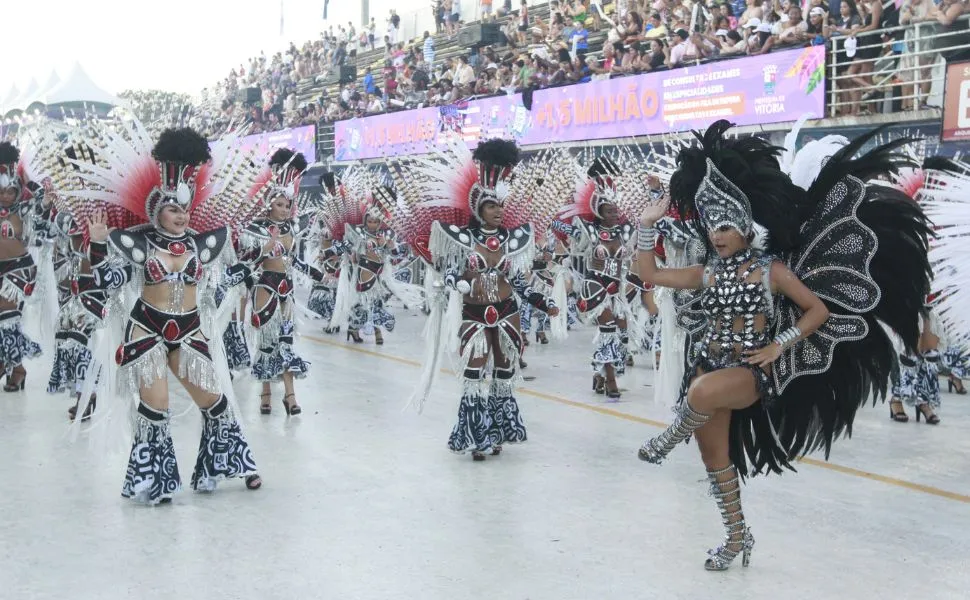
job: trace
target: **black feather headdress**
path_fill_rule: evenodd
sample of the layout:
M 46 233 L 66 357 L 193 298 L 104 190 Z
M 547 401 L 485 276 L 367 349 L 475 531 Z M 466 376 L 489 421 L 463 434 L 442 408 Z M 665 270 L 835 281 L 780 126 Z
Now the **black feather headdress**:
M 711 124 L 705 133 L 693 132 L 701 145 L 680 150 L 677 160 L 677 168 L 670 180 L 671 200 L 681 218 L 685 220 L 701 212 L 697 203 L 698 193 L 709 174 L 708 161 L 738 191 L 743 194 L 754 222 L 765 228 L 769 235 L 768 252 L 782 253 L 795 247 L 799 242 L 798 230 L 809 210 L 805 191 L 793 184 L 788 176 L 780 170 L 777 156 L 783 150 L 758 137 L 728 138 L 725 134 L 733 125 L 724 119 Z M 701 230 L 702 238 L 707 241 L 707 233 L 700 219 L 692 219 L 693 224 Z

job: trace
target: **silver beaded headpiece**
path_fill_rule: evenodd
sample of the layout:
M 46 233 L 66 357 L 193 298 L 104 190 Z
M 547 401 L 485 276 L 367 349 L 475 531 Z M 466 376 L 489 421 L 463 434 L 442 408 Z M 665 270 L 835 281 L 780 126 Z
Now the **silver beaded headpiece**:
M 718 170 L 710 157 L 706 161 L 707 168 L 705 176 L 696 193 L 695 203 L 705 228 L 711 233 L 725 226 L 733 228 L 747 236 L 752 232 L 753 220 L 751 205 L 747 197 L 740 189 Z

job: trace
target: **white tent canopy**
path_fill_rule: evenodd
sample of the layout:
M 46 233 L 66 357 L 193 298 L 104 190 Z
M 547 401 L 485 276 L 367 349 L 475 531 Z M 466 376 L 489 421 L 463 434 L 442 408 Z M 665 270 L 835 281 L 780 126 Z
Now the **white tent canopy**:
M 19 108 L 26 109 L 32 104 L 36 102 L 47 103 L 47 97 L 49 92 L 57 87 L 61 81 L 56 71 L 52 71 L 46 82 L 29 98 L 26 93 L 22 96 Z
M 15 99 L 7 106 L 4 107 L 5 111 L 20 109 L 22 110 L 26 108 L 27 104 L 26 100 L 36 95 L 37 92 L 40 91 L 40 87 L 35 78 L 32 78 L 24 92 Z
M 46 98 L 39 99 L 49 105 L 53 105 L 71 102 L 85 102 L 117 105 L 121 104 L 122 100 L 102 89 L 93 82 L 79 64 L 75 62 L 68 75 L 58 84 L 46 92 Z
M 1 100 L 0 98 L 0 114 L 4 113 L 15 108 L 13 105 L 14 101 L 18 100 L 21 94 L 15 84 Z

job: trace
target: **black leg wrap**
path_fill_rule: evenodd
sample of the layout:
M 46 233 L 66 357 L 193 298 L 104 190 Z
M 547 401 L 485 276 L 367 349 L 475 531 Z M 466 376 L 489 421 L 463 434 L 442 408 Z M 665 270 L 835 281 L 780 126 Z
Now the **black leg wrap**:
M 197 491 L 213 491 L 219 481 L 237 477 L 244 477 L 258 472 L 250 449 L 226 396 L 221 396 L 210 408 L 202 409 L 203 419 L 203 426 L 198 455 L 191 482 L 192 488 Z
M 181 489 L 181 481 L 169 427 L 169 418 L 168 411 L 159 411 L 139 402 L 134 425 L 133 442 L 122 492 L 122 496 L 143 503 L 152 505 L 170 500 Z

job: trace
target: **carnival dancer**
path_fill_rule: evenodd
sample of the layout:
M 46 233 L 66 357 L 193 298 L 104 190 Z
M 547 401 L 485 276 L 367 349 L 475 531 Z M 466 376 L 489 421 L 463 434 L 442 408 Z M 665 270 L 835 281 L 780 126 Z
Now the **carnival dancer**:
M 318 281 L 323 279 L 323 273 L 306 263 L 304 238 L 308 230 L 308 219 L 299 214 L 299 183 L 308 163 L 302 154 L 283 148 L 275 152 L 251 192 L 265 207 L 267 216 L 251 221 L 242 234 L 244 250 L 240 258 L 252 267 L 254 283 L 249 298 L 252 311 L 251 323 L 257 332 L 256 346 L 258 354 L 252 368 L 253 377 L 262 382 L 260 414 L 271 414 L 271 382 L 282 380 L 284 387 L 283 405 L 287 415 L 297 415 L 303 412 L 295 397 L 294 379 L 306 378 L 309 364 L 294 351 L 295 327 L 293 308 L 294 276 L 298 272 Z
M 931 333 L 947 341 L 942 358 L 947 369 L 949 390 L 961 394 L 965 393 L 961 380 L 965 375 L 965 346 L 970 337 L 970 320 L 967 316 L 967 308 L 970 304 L 970 277 L 970 269 L 966 257 L 970 242 L 968 227 L 970 220 L 970 164 L 961 160 L 930 157 L 924 163 L 925 182 L 920 191 L 920 202 L 935 227 L 937 235 L 930 247 L 930 260 L 934 267 L 934 296 L 930 324 Z M 929 416 L 925 414 L 928 423 L 932 423 Z
M 613 157 L 601 156 L 593 161 L 586 173 L 587 179 L 576 195 L 573 203 L 561 212 L 557 228 L 571 236 L 570 251 L 584 262 L 584 278 L 578 294 L 577 307 L 582 320 L 598 327 L 591 363 L 593 371 L 592 390 L 613 400 L 621 398 L 616 378 L 623 375 L 628 364 L 629 352 L 628 320 L 631 315 L 627 296 L 631 291 L 626 285 L 633 283 L 632 292 L 636 296 L 638 285 L 628 279 L 635 228 L 620 206 L 622 184 L 638 180 L 639 173 L 624 173 Z M 660 191 L 660 180 L 653 176 L 648 187 L 654 195 Z M 638 193 L 645 194 L 647 190 L 639 189 Z
M 337 310 L 330 326 L 347 325 L 347 339 L 359 343 L 363 342 L 360 332 L 365 328 L 373 328 L 376 345 L 384 344 L 383 330 L 394 331 L 396 318 L 389 308 L 387 302 L 391 295 L 398 297 L 405 305 L 418 306 L 422 302 L 423 289 L 397 278 L 391 261 L 406 254 L 406 248 L 397 244 L 397 234 L 388 226 L 389 215 L 384 207 L 396 204 L 396 190 L 380 181 L 374 172 L 361 169 L 350 175 L 355 180 L 349 187 L 349 201 L 357 206 L 343 209 L 344 230 L 340 250 L 344 255 L 342 266 L 348 277 L 340 279 L 337 292 Z
M 44 188 L 30 179 L 28 161 L 22 157 L 18 148 L 8 142 L 0 142 L 0 281 L 0 362 L 7 380 L 2 389 L 6 392 L 22 391 L 25 386 L 26 372 L 22 361 L 41 355 L 40 346 L 23 333 L 23 310 L 25 302 L 32 294 L 36 285 L 37 269 L 34 260 L 27 251 L 29 231 L 35 207 L 44 201 Z
M 806 191 L 780 170 L 775 148 L 758 138 L 726 139 L 729 123 L 719 120 L 701 137 L 702 147 L 681 150 L 669 194 L 681 215 L 698 214 L 693 224 L 708 243 L 710 257 L 705 265 L 683 269 L 658 269 L 654 260 L 656 232 L 652 227 L 667 209 L 664 201 L 644 211 L 638 242 L 642 279 L 659 286 L 698 290 L 698 325 L 681 391 L 677 418 L 665 432 L 643 444 L 638 457 L 659 464 L 675 446 L 694 433 L 726 531 L 724 543 L 708 552 L 705 569 L 724 571 L 740 553 L 746 566 L 755 542 L 740 506 L 740 479 L 747 475 L 749 459 L 756 474 L 766 468 L 778 473 L 800 454 L 823 448 L 827 454 L 833 439 L 850 428 L 857 408 L 873 394 L 884 394 L 895 359 L 893 348 L 877 319 L 899 334 L 907 348 L 917 348 L 918 320 L 929 285 L 929 266 L 926 256 L 928 228 L 920 209 L 898 190 L 865 182 L 896 167 L 895 143 L 883 146 L 859 158 L 853 157 L 872 136 L 864 136 L 828 157 L 816 152 L 818 161 L 828 158 Z M 766 253 L 751 247 L 756 221 L 768 230 Z
M 85 144 L 67 146 L 58 158 L 59 173 L 53 178 L 59 183 L 52 187 L 52 219 L 49 227 L 52 265 L 55 278 L 58 311 L 56 321 L 57 329 L 54 335 L 55 353 L 47 389 L 49 394 L 70 394 L 76 400 L 68 410 L 70 420 L 75 420 L 84 382 L 89 373 L 93 357 L 91 345 L 93 332 L 102 325 L 108 298 L 107 292 L 96 285 L 88 256 L 87 227 L 75 220 L 68 206 L 60 202 L 59 198 L 84 187 L 83 179 L 77 176 L 78 167 L 68 161 L 84 160 L 94 163 L 96 158 Z M 96 405 L 96 397 L 91 397 L 81 419 L 89 419 Z
M 558 241 L 553 233 L 549 230 L 541 244 L 537 244 L 537 255 L 533 263 L 530 275 L 527 278 L 528 287 L 545 298 L 552 299 L 554 305 L 565 307 L 567 303 L 567 283 L 568 269 L 556 260 L 562 255 L 557 255 Z M 531 331 L 533 316 L 536 320 L 535 341 L 544 345 L 549 343 L 547 331 L 551 333 L 553 338 L 559 340 L 566 338 L 566 311 L 562 311 L 560 317 L 554 321 L 544 312 L 537 309 L 523 298 L 520 309 L 521 327 L 526 341 Z
M 325 217 L 313 219 L 309 240 L 307 255 L 315 257 L 315 264 L 323 274 L 322 280 L 313 284 L 306 307 L 326 322 L 324 332 L 328 334 L 339 333 L 340 327 L 330 325 L 336 304 L 336 297 L 340 274 L 341 257 L 339 253 L 334 251 L 335 238 L 333 232 L 326 222 Z M 332 197 L 344 193 L 334 173 L 328 172 L 322 175 L 320 182 L 324 189 L 324 195 Z M 341 225 L 340 232 L 344 231 Z
M 506 443 L 526 442 L 527 432 L 514 395 L 516 368 L 523 346 L 517 294 L 555 319 L 560 309 L 548 298 L 527 287 L 526 274 L 532 266 L 535 253 L 534 235 L 544 236 L 564 193 L 574 185 L 567 156 L 559 152 L 546 152 L 519 168 L 519 150 L 513 142 L 496 139 L 481 142 L 472 154 L 462 143 L 451 143 L 448 152 L 422 162 L 395 166 L 400 190 L 413 210 L 417 233 L 406 235 L 419 255 L 426 249 L 437 278 L 428 330 L 428 347 L 422 381 L 411 400 L 421 405 L 432 383 L 440 344 L 453 338 L 457 343 L 463 389 L 456 422 L 446 445 L 455 453 L 471 452 L 474 461 L 485 460 L 486 454 L 498 455 Z
M 82 175 L 92 186 L 74 195 L 79 201 L 71 207 L 76 219 L 87 213 L 90 261 L 97 286 L 124 292 L 116 301 L 122 302 L 130 291 L 133 303 L 115 359 L 119 368 L 116 399 L 139 398 L 133 421 L 133 440 L 122 495 L 145 504 L 169 503 L 182 485 L 170 431 L 168 371 L 172 372 L 202 412 L 203 426 L 196 464 L 190 481 L 194 491 L 211 492 L 221 480 L 242 477 L 250 490 L 262 486 L 253 457 L 230 403 L 231 387 L 221 344 L 209 345 L 214 332 L 222 331 L 215 310 L 214 293 L 219 284 L 240 283 L 249 275 L 249 268 L 236 262 L 232 249 L 229 226 L 241 224 L 253 211 L 239 199 L 246 197 L 243 189 L 232 186 L 233 180 L 247 187 L 250 181 L 241 172 L 251 159 L 225 144 L 214 161 L 207 140 L 190 128 L 164 130 L 153 148 L 147 131 L 135 120 L 122 133 L 106 129 L 88 142 L 110 168 L 105 168 L 78 161 Z M 228 173 L 240 174 L 236 180 L 225 179 Z M 230 296 L 225 301 L 234 305 L 237 298 Z

